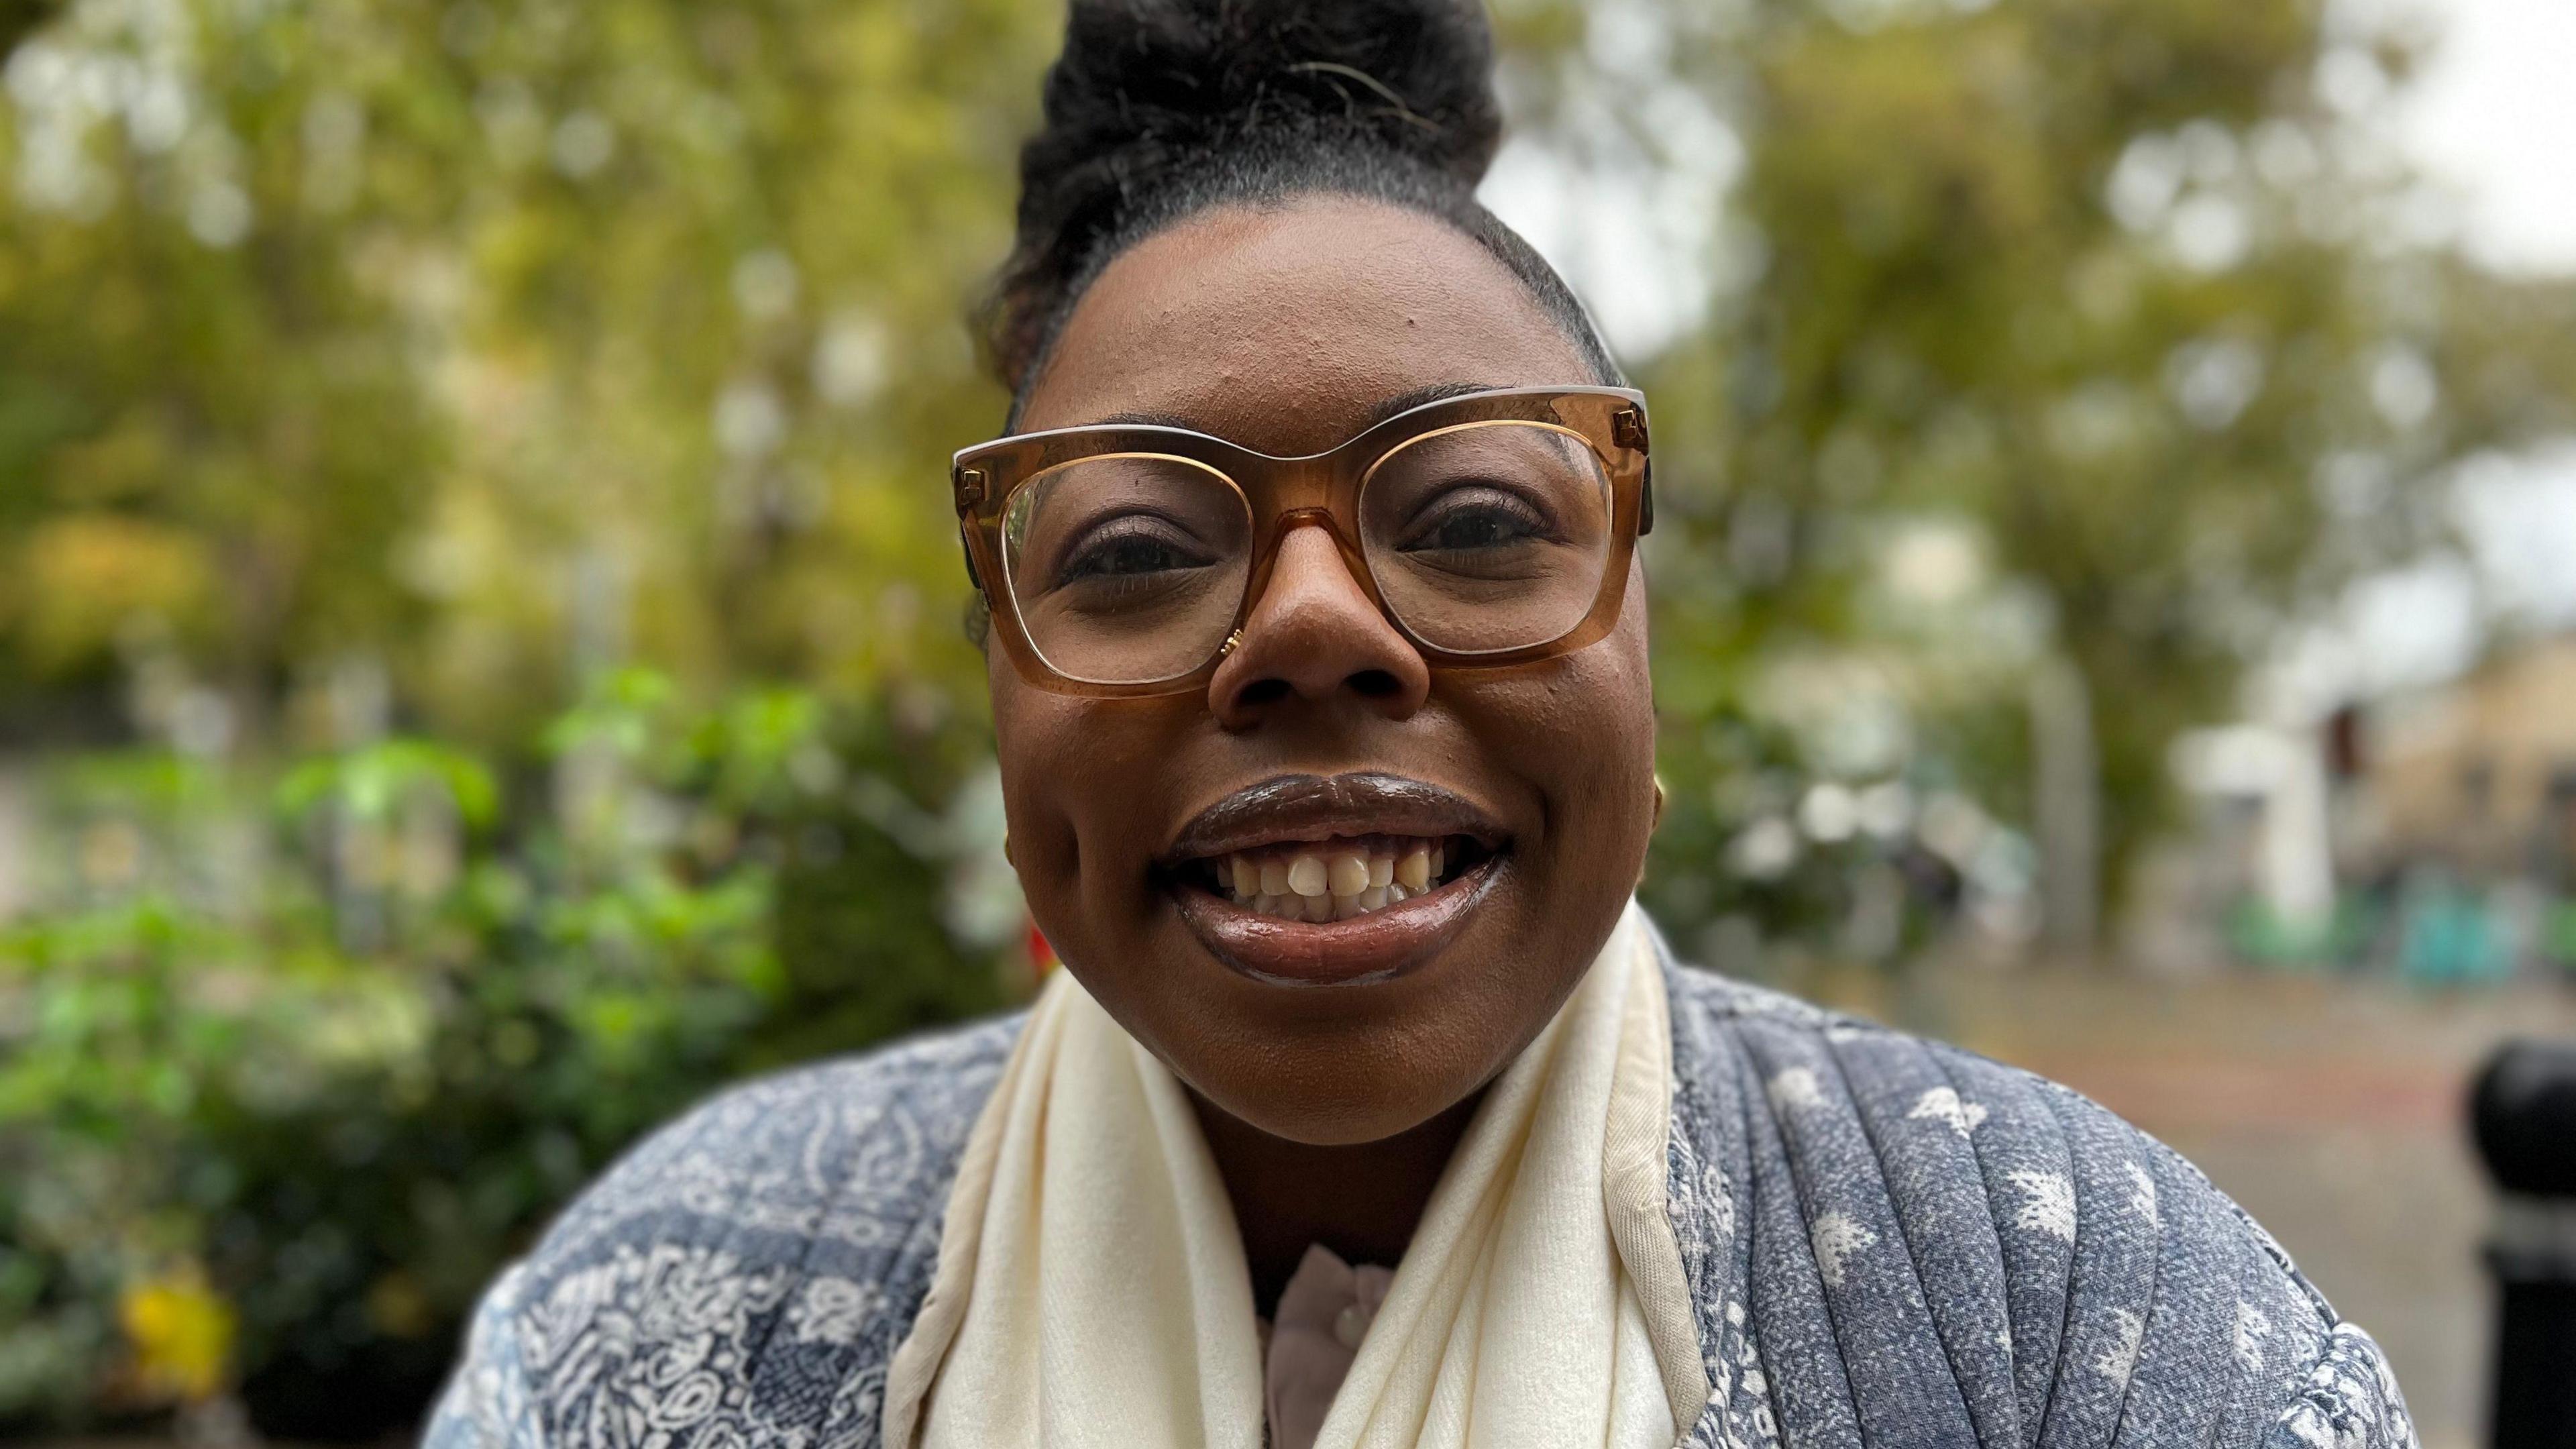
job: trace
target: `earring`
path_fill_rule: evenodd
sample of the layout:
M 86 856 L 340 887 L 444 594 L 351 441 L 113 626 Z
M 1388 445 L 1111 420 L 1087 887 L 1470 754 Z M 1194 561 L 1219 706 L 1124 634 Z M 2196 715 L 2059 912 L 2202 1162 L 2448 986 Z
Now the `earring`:
M 1658 772 L 1652 778 L 1653 802 L 1650 832 L 1659 827 L 1666 805 L 1666 790 Z

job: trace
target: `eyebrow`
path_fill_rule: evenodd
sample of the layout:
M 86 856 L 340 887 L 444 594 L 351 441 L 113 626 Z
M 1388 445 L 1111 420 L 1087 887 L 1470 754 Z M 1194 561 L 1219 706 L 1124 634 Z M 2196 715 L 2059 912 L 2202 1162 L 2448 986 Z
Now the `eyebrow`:
M 1493 385 L 1480 382 L 1457 382 L 1429 385 L 1384 399 L 1372 408 L 1358 431 L 1362 431 L 1415 408 L 1453 397 L 1491 390 Z M 1198 421 L 1168 412 L 1141 410 L 1112 414 L 1099 419 L 1089 426 L 1156 426 L 1204 432 Z
M 1365 426 L 1373 426 L 1412 409 L 1449 398 L 1490 390 L 1492 385 L 1480 382 L 1461 382 L 1426 386 L 1384 400 L 1371 411 Z

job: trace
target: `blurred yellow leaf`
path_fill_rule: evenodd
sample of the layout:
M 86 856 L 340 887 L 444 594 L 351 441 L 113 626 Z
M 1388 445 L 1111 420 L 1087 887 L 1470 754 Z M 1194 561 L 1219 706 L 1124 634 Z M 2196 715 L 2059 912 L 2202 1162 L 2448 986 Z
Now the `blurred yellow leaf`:
M 435 1331 L 439 1324 L 435 1309 L 418 1281 L 407 1273 L 393 1272 L 378 1278 L 365 1295 L 368 1322 L 389 1337 L 415 1339 Z
M 201 1271 L 190 1265 L 128 1285 L 119 1298 L 118 1320 L 134 1352 L 137 1375 L 148 1392 L 186 1400 L 209 1399 L 223 1387 L 238 1324 L 232 1307 L 206 1284 Z
M 0 596 L 0 623 L 12 627 L 41 666 L 69 664 L 112 642 L 125 622 L 138 616 L 196 622 L 210 599 L 212 576 L 204 540 L 177 526 L 101 513 L 71 513 L 47 520 L 30 531 Z

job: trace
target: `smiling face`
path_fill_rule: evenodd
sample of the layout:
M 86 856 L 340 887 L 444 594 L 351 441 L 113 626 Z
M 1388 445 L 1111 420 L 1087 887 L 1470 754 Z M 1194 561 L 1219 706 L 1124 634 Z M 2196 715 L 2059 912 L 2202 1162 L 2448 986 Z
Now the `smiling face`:
M 1139 699 L 1082 698 L 1029 685 L 996 650 L 990 674 L 1013 858 L 1038 925 L 1095 999 L 1206 1100 L 1268 1134 L 1317 1145 L 1376 1141 L 1417 1126 L 1479 1089 L 1544 1026 L 1601 947 L 1636 881 L 1652 821 L 1652 721 L 1642 577 L 1632 569 L 1618 628 L 1601 642 L 1534 665 L 1434 671 L 1370 602 L 1323 528 L 1291 529 L 1235 647 L 1204 692 Z M 1442 388 L 1569 385 L 1592 381 L 1581 354 L 1498 261 L 1441 222 L 1378 202 L 1316 196 L 1271 209 L 1219 208 L 1141 241 L 1101 274 L 1070 317 L 1021 419 L 1029 432 L 1150 414 L 1280 457 L 1318 453 L 1362 431 L 1397 401 Z

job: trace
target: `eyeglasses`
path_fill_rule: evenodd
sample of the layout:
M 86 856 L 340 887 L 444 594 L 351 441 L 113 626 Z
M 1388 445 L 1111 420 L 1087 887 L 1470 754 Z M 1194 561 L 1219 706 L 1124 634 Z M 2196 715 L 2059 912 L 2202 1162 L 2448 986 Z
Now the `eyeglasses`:
M 1561 654 L 1599 640 L 1616 624 L 1635 540 L 1653 525 L 1644 396 L 1629 389 L 1565 387 L 1481 391 L 1410 408 L 1323 454 L 1279 459 L 1188 429 L 1143 425 L 1095 425 L 1006 437 L 956 453 L 951 475 L 969 569 L 1013 664 L 1033 686 L 1088 696 L 1155 695 L 1202 688 L 1233 647 L 1291 529 L 1311 524 L 1328 532 L 1354 578 L 1392 625 L 1436 667 L 1500 666 Z

